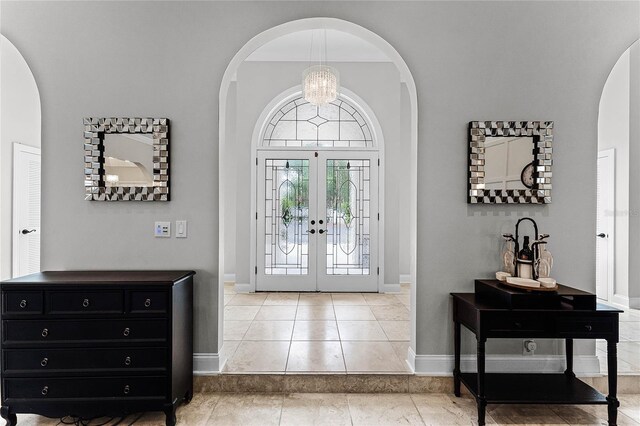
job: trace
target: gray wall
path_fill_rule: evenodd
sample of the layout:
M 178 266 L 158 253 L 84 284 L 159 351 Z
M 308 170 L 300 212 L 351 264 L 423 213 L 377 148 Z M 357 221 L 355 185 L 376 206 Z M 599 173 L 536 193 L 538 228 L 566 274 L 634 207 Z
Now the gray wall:
M 254 35 L 278 24 L 304 17 L 331 16 L 355 22 L 379 34 L 398 50 L 410 67 L 417 85 L 419 110 L 417 308 L 417 354 L 441 354 L 452 352 L 449 291 L 471 291 L 473 278 L 491 276 L 498 264 L 499 233 L 510 227 L 519 216 L 532 215 L 539 221 L 542 230 L 551 234 L 550 247 L 557 261 L 553 275 L 561 281 L 588 290 L 595 290 L 595 184 L 598 100 L 606 78 L 617 58 L 638 36 L 638 2 L 406 2 L 371 3 L 357 2 L 197 2 L 191 3 L 33 2 L 2 2 L 1 31 L 14 42 L 31 67 L 40 88 L 43 111 L 43 268 L 192 268 L 196 270 L 196 352 L 217 352 L 217 178 L 218 92 L 222 74 L 234 54 Z M 168 203 L 93 203 L 83 201 L 82 172 L 82 117 L 87 116 L 165 116 L 172 119 L 172 201 Z M 555 120 L 553 203 L 547 206 L 472 206 L 465 204 L 467 155 L 466 126 L 469 120 Z M 153 220 L 189 219 L 189 239 L 153 239 Z M 493 350 L 510 350 L 498 344 Z

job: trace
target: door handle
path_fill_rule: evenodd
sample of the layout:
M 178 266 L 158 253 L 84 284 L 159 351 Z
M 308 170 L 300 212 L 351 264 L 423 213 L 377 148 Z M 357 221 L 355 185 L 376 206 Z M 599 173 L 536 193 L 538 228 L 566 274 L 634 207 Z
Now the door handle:
M 24 235 L 31 233 L 36 232 L 36 229 L 26 230 L 28 229 L 24 229 L 20 232 Z
M 310 234 L 315 234 L 316 230 L 314 229 L 312 229 L 308 231 Z
M 605 238 L 608 236 L 604 233 L 600 233 L 596 235 L 597 237 L 601 238 Z
M 321 229 L 318 231 L 320 234 L 324 234 L 322 233 L 327 232 L 323 229 Z

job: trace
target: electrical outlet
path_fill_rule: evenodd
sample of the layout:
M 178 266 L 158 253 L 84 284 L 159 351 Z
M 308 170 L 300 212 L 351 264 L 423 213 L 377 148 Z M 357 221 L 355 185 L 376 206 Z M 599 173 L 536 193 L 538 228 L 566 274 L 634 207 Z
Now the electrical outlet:
M 525 355 L 529 356 L 534 355 L 535 351 L 537 348 L 537 344 L 534 340 L 530 339 L 523 341 L 523 355 Z
M 171 222 L 155 222 L 154 232 L 154 236 L 156 237 L 163 238 L 170 238 L 171 236 Z

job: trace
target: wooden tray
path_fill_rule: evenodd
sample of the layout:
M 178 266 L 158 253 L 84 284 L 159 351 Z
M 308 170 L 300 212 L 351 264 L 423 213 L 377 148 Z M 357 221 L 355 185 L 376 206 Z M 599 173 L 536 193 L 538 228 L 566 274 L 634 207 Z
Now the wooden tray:
M 515 284 L 509 283 L 505 281 L 500 281 L 499 284 L 518 289 L 536 292 L 553 292 L 557 291 L 558 287 L 558 286 L 557 282 L 554 287 L 542 287 L 537 288 Z

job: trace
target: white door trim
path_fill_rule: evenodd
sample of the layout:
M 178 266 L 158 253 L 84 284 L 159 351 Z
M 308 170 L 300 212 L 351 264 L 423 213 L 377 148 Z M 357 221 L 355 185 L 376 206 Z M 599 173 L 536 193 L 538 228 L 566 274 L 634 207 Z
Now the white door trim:
M 607 191 L 609 196 L 607 200 L 607 204 L 610 208 L 612 215 L 604 217 L 607 223 L 608 234 L 607 237 L 608 241 L 607 250 L 607 270 L 608 274 L 607 279 L 607 301 L 614 302 L 615 296 L 615 248 L 615 227 L 616 207 L 615 190 L 616 186 L 615 179 L 616 166 L 615 159 L 615 148 L 598 151 L 598 159 L 607 159 L 610 163 L 610 170 L 609 170 L 611 186 Z M 596 229 L 596 234 L 602 231 Z M 599 168 L 596 172 L 600 173 Z
M 11 274 L 14 278 L 22 274 L 19 273 L 20 267 L 19 247 L 20 241 L 19 237 L 20 225 L 18 218 L 21 212 L 19 210 L 20 204 L 19 199 L 23 194 L 18 189 L 18 173 L 20 172 L 17 168 L 19 157 L 23 153 L 41 156 L 41 149 L 19 143 L 13 143 L 13 164 L 12 187 L 12 237 L 12 272 Z M 40 234 L 40 229 L 36 229 L 36 233 Z

